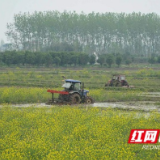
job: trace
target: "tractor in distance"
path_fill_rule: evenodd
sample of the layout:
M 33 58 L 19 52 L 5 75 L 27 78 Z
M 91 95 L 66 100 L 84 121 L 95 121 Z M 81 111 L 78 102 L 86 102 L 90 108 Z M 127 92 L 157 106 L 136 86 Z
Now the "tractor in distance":
M 112 79 L 108 81 L 105 85 L 105 87 L 109 86 L 116 87 L 129 87 L 129 85 L 125 78 L 125 75 L 113 75 Z
M 66 79 L 64 84 L 61 86 L 65 89 L 63 91 L 49 90 L 46 91 L 49 92 L 52 94 L 52 99 L 47 102 L 47 104 L 79 104 L 81 103 L 90 104 L 94 103 L 93 97 L 89 96 L 88 97 L 89 91 L 84 89 L 84 83 L 82 83 L 82 82 L 78 80 Z M 54 93 L 58 93 L 59 94 L 58 98 L 54 98 Z

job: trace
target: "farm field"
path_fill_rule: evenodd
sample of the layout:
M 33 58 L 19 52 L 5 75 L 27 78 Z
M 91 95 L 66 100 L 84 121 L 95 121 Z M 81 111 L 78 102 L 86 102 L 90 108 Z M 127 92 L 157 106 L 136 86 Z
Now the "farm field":
M 137 159 L 145 159 L 147 160 L 160 158 L 160 152 L 155 149 L 144 149 L 143 144 L 127 144 L 131 128 L 141 128 L 146 129 L 150 128 L 159 129 L 159 124 L 160 114 L 156 112 L 152 112 L 148 114 L 143 112 L 114 110 L 110 108 L 91 108 L 72 106 L 56 106 L 37 108 L 33 106 L 25 108 L 15 108 L 9 106 L 5 106 L 0 109 L 0 128 L 1 132 L 0 139 L 0 155 L 1 159 L 34 159 L 62 159 L 66 160 L 75 159 L 79 160 L 84 159 Z
M 0 99 L 0 103 L 29 103 L 46 102 L 51 96 L 47 91 L 47 89 L 54 89 L 61 90 L 64 88 L 61 88 L 64 79 L 74 79 L 79 80 L 85 83 L 85 88 L 89 90 L 92 97 L 98 102 L 103 102 L 132 101 L 142 101 L 146 100 L 153 101 L 159 101 L 159 97 L 155 96 L 151 96 L 149 97 L 145 95 L 151 92 L 160 92 L 160 71 L 157 67 L 156 69 L 148 68 L 123 69 L 119 69 L 115 68 L 111 69 L 105 68 L 96 68 L 72 69 L 68 69 L 60 68 L 62 69 L 52 68 L 2 68 L 0 71 L 0 92 L 1 96 Z M 125 74 L 127 80 L 129 84 L 135 86 L 133 88 L 109 87 L 105 88 L 105 84 L 110 80 L 113 74 Z
M 134 85 L 137 90 L 152 91 L 160 91 L 160 88 L 156 87 L 159 86 L 160 73 L 159 68 L 153 68 L 155 69 L 149 68 L 115 68 L 111 69 L 107 68 L 96 68 L 92 67 L 94 68 L 61 68 L 62 69 L 56 68 L 2 68 L 0 71 L 0 86 L 15 86 L 26 87 L 43 87 L 56 88 L 61 86 L 63 82 L 62 81 L 62 80 L 67 79 L 77 79 L 83 82 L 85 82 L 85 86 L 90 89 L 100 89 L 104 88 L 104 84 L 110 80 L 113 74 L 125 74 L 126 78 L 130 85 Z
M 160 151 L 157 149 L 144 149 L 142 144 L 127 144 L 131 129 L 159 129 L 159 124 L 160 114 L 158 110 L 150 111 L 132 111 L 108 107 L 107 108 L 95 106 L 93 107 L 83 105 L 61 106 L 48 106 L 37 107 L 36 104 L 29 105 L 33 103 L 44 103 L 51 98 L 50 93 L 47 93 L 47 89 L 63 90 L 61 87 L 64 79 L 76 79 L 85 83 L 85 88 L 89 90 L 91 95 L 97 103 L 105 102 L 133 104 L 138 106 L 138 101 L 144 103 L 144 106 L 148 107 L 152 102 L 156 103 L 157 107 L 160 107 L 160 100 L 159 96 L 160 90 L 160 72 L 159 68 L 142 68 L 126 69 L 90 68 L 69 69 L 59 68 L 32 68 L 28 69 L 24 68 L 1 68 L 0 72 L 0 155 L 1 159 L 7 160 L 14 159 L 44 159 L 67 160 L 74 159 L 80 160 L 87 159 L 136 159 L 147 159 L 147 160 L 160 158 Z M 111 79 L 112 74 L 126 74 L 126 78 L 129 84 L 134 86 L 134 88 L 108 87 L 105 89 L 104 84 Z M 12 104 L 28 104 L 28 107 L 13 107 Z M 153 146 L 159 146 L 158 143 Z

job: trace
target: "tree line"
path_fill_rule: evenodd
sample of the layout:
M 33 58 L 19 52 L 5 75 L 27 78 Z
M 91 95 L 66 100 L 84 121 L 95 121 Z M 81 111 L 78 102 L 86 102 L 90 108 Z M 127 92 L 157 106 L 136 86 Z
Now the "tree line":
M 84 53 L 68 52 L 40 52 L 22 51 L 7 51 L 3 52 L 0 52 L 0 62 L 1 64 L 12 65 L 30 65 L 35 66 L 33 65 L 39 66 L 43 65 L 48 66 L 55 64 L 55 65 L 60 66 L 70 65 L 72 64 L 76 66 L 77 65 L 86 65 L 90 60 L 90 59 L 89 55 Z
M 84 52 L 90 54 L 94 52 L 98 54 L 119 53 L 129 53 L 133 55 L 139 55 L 139 57 L 148 57 L 152 54 L 160 54 L 160 16 L 154 13 L 147 14 L 137 13 L 125 14 L 127 13 L 97 13 L 93 12 L 88 14 L 83 13 L 69 12 L 48 11 L 44 12 L 24 13 L 15 14 L 14 18 L 14 22 L 7 25 L 7 30 L 6 35 L 11 41 L 15 50 L 28 50 L 34 52 L 50 51 L 54 51 L 58 50 L 58 45 L 63 43 L 69 46 L 73 46 L 70 49 L 77 52 Z
M 136 57 L 128 53 L 122 54 L 118 53 L 102 54 L 98 56 L 98 59 L 96 59 L 96 56 L 92 54 L 93 55 L 89 55 L 85 53 L 79 52 L 41 52 L 21 51 L 6 51 L 4 52 L 0 52 L 0 65 L 5 65 L 9 66 L 11 65 L 26 66 L 30 65 L 31 66 L 48 66 L 46 67 L 53 66 L 64 66 L 62 67 L 69 66 L 84 66 L 88 64 L 89 65 L 98 64 L 102 66 L 112 67 L 113 64 L 116 64 L 118 68 L 122 64 L 130 65 L 132 63 L 137 63 L 144 62 L 144 59 L 139 61 L 139 57 Z M 156 57 L 153 55 L 149 58 L 148 58 L 146 62 L 148 62 L 152 64 L 156 63 L 160 63 L 160 56 Z

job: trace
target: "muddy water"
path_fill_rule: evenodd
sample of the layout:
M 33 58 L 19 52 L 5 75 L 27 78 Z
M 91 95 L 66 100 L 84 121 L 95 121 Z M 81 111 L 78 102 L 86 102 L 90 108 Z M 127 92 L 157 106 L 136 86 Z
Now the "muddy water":
M 129 102 L 99 102 L 93 103 L 95 104 L 87 105 L 82 104 L 79 106 L 83 106 L 100 107 L 106 107 L 122 109 L 129 110 L 133 110 L 148 111 L 152 111 L 156 110 L 156 111 L 160 112 L 160 101 L 155 102 L 153 101 L 131 101 Z M 47 105 L 44 103 L 35 103 L 33 104 L 11 104 L 8 106 L 19 107 L 32 107 L 30 106 L 37 107 L 49 107 L 49 108 L 54 106 L 56 105 Z M 143 94 L 142 92 L 140 96 L 151 97 L 158 97 L 158 101 L 160 97 L 160 92 L 144 92 Z M 0 105 L 1 108 L 4 105 Z
M 140 102 L 136 101 L 132 101 L 128 102 L 115 102 L 117 103 L 111 102 L 99 102 L 99 103 L 97 102 L 93 104 L 87 105 L 79 105 L 81 106 L 98 107 L 106 107 L 122 109 L 128 110 L 132 110 L 147 111 L 155 111 L 153 110 L 160 112 L 160 103 L 153 102 L 149 101 L 148 102 L 146 101 L 138 101 Z M 56 105 L 47 105 L 44 103 L 35 103 L 33 104 L 11 104 L 8 106 L 17 107 L 33 107 L 31 106 L 36 107 L 49 107 L 49 108 L 54 106 Z M 1 108 L 4 105 L 0 105 Z
M 158 105 L 154 102 L 141 102 L 135 101 L 137 102 L 125 102 L 109 103 L 97 103 L 93 104 L 93 107 L 108 107 L 121 109 L 132 110 L 136 110 L 147 111 L 151 111 L 155 110 L 159 112 L 160 112 L 160 105 Z
M 102 103 L 102 102 L 99 103 L 97 102 L 93 104 L 89 105 L 86 105 L 82 104 L 78 106 L 82 107 L 86 107 L 87 110 L 89 106 L 90 107 L 105 107 L 116 108 L 122 110 L 122 111 L 117 113 L 119 117 L 124 116 L 124 115 L 130 117 L 131 113 L 130 110 L 135 110 L 134 117 L 136 119 L 143 118 L 148 119 L 152 114 L 152 116 L 155 114 L 149 111 L 158 111 L 160 113 L 160 103 L 152 102 L 148 102 L 144 101 L 146 102 L 119 102 L 115 103 L 105 102 Z M 44 103 L 36 103 L 32 104 L 11 104 L 8 106 L 17 107 L 39 107 L 37 108 L 45 107 L 49 109 L 49 110 L 45 111 L 48 112 L 46 113 L 51 112 L 50 109 L 51 108 L 57 106 L 55 105 L 47 105 Z M 0 107 L 3 107 L 3 105 L 0 105 Z M 98 116 L 101 116 L 101 113 L 99 113 L 100 115 Z M 159 105 L 157 105 L 158 103 Z M 108 116 L 110 116 L 109 114 Z M 143 111 L 145 112 L 142 112 Z

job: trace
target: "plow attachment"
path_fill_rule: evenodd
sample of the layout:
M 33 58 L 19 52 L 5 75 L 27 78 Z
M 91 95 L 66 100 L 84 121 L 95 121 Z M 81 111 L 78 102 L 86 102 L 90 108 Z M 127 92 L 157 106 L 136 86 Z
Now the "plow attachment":
M 54 98 L 54 93 L 56 93 L 60 95 L 69 95 L 69 92 L 63 91 L 49 90 L 46 91 L 49 92 L 52 94 L 52 99 L 47 102 L 46 104 L 50 105 L 55 104 L 68 104 L 70 103 L 59 98 Z M 60 97 L 60 96 L 59 95 L 59 97 Z

